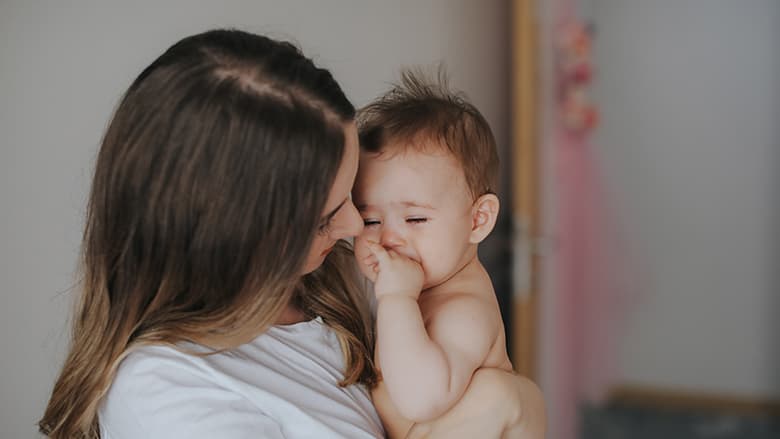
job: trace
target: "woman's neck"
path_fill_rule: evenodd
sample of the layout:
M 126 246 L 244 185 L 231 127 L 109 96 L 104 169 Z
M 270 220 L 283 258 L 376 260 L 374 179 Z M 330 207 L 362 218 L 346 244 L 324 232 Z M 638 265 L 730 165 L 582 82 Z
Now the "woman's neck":
M 302 322 L 306 320 L 304 313 L 296 307 L 292 305 L 288 305 L 277 319 L 275 323 L 277 325 L 289 325 Z

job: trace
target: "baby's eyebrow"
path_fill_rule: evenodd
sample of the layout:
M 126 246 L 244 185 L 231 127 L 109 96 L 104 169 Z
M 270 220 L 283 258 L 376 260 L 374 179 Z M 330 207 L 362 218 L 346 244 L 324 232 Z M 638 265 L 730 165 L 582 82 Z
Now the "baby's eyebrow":
M 429 204 L 425 203 L 416 202 L 410 201 L 404 201 L 402 202 L 396 203 L 404 207 L 411 207 L 422 208 L 430 210 L 436 210 L 436 208 Z M 368 204 L 356 204 L 356 208 L 361 212 L 369 209 L 375 207 L 375 206 Z
M 423 208 L 431 210 L 437 210 L 432 205 L 425 203 L 413 202 L 409 201 L 405 201 L 401 203 L 404 207 L 416 207 Z

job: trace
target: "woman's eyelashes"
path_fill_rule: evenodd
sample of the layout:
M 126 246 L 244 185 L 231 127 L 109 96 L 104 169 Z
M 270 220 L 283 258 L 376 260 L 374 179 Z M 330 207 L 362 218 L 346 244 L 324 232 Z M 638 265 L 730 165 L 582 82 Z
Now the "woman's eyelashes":
M 318 234 L 321 235 L 327 235 L 331 232 L 332 222 L 332 217 L 319 226 L 318 227 Z

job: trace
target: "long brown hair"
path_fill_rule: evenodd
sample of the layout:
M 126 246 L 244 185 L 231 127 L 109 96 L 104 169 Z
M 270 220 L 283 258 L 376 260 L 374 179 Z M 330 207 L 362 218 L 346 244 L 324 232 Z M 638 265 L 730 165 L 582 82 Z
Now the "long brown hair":
M 317 67 L 292 44 L 234 30 L 215 30 L 186 38 L 173 45 L 140 74 L 122 98 L 104 136 L 97 159 L 88 207 L 82 249 L 82 294 L 74 316 L 70 350 L 39 425 L 41 432 L 53 438 L 99 438 L 97 408 L 123 358 L 136 347 L 152 344 L 173 344 L 189 341 L 225 350 L 255 338 L 271 324 L 292 300 L 309 316 L 318 315 L 339 334 L 346 360 L 344 385 L 357 382 L 373 384 L 375 376 L 372 360 L 373 337 L 367 303 L 358 286 L 348 244 L 339 244 L 320 269 L 302 278 L 300 274 L 345 149 L 344 125 L 354 118 L 355 109 L 327 70 Z

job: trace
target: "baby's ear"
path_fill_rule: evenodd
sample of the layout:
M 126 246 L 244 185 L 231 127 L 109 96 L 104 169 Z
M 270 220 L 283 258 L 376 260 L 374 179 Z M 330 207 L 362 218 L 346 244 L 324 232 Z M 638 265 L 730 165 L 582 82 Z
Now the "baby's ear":
M 500 202 L 495 194 L 488 193 L 481 196 L 475 201 L 472 210 L 472 228 L 470 236 L 470 243 L 477 244 L 484 240 L 492 231 L 497 221 L 500 206 Z

